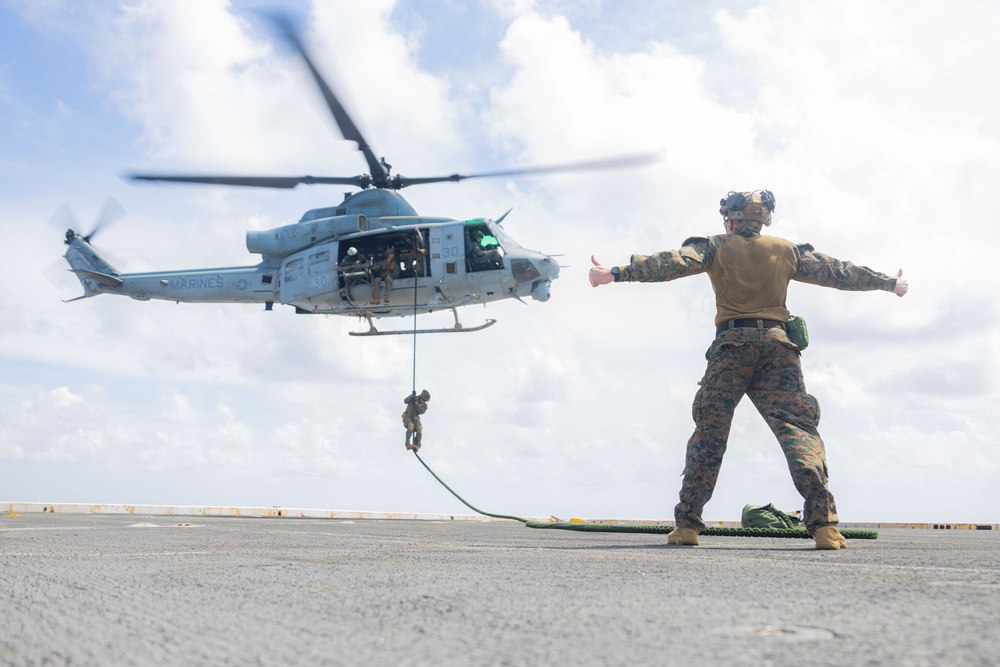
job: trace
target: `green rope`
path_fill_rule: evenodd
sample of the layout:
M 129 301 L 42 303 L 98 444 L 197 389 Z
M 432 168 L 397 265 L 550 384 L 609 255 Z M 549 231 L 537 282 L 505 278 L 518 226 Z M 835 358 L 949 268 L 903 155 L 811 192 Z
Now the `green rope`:
M 586 532 L 616 532 L 668 534 L 674 527 L 669 525 L 649 524 L 609 524 L 574 522 L 526 522 L 527 527 L 543 529 L 549 528 L 571 530 Z M 709 526 L 698 533 L 703 536 L 758 537 L 789 538 L 812 538 L 805 529 L 791 529 Z M 877 539 L 877 530 L 842 529 L 838 531 L 846 538 L 861 539 Z
M 466 501 L 442 480 L 422 459 L 416 450 L 412 450 L 418 460 L 439 483 L 443 486 L 460 501 L 475 512 L 489 517 L 507 519 L 518 521 L 528 525 L 531 523 L 529 520 L 519 517 L 507 515 L 501 515 L 485 512 L 475 507 Z
M 489 513 L 481 510 L 470 504 L 442 480 L 423 460 L 414 449 L 414 454 L 418 460 L 436 480 L 462 503 L 477 513 L 494 518 L 514 520 L 523 523 L 526 527 L 541 529 L 557 529 L 587 532 L 612 532 L 669 534 L 675 527 L 670 525 L 648 524 L 615 524 L 572 522 L 539 522 L 515 516 Z M 803 529 L 748 528 L 724 527 L 707 527 L 699 533 L 706 536 L 755 537 L 794 538 L 811 538 L 807 531 Z M 878 532 L 874 530 L 843 529 L 839 531 L 845 538 L 858 539 L 877 539 Z

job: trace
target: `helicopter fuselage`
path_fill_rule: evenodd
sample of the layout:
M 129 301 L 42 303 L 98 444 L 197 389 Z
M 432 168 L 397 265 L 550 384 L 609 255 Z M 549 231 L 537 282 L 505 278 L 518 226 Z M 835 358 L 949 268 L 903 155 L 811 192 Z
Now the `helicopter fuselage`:
M 557 260 L 543 253 L 523 248 L 492 219 L 461 220 L 420 216 L 402 196 L 392 190 L 368 189 L 346 197 L 340 206 L 308 210 L 297 223 L 272 229 L 246 232 L 247 251 L 261 255 L 261 263 L 249 266 L 133 273 L 117 272 L 81 235 L 68 231 L 66 259 L 84 287 L 85 295 L 118 294 L 140 300 L 156 299 L 192 303 L 264 303 L 269 310 L 274 303 L 292 306 L 300 313 L 357 315 L 371 318 L 402 316 L 509 298 L 531 297 L 542 302 L 549 299 L 551 282 L 560 274 Z M 399 266 L 390 288 L 376 300 L 372 284 L 385 280 L 379 268 L 391 248 Z M 494 241 L 490 247 L 480 246 L 479 234 Z

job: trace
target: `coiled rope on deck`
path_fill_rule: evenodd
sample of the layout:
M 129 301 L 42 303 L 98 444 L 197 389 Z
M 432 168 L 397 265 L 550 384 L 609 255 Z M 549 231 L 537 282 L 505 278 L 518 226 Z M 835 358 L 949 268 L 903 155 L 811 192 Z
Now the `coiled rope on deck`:
M 516 516 L 490 513 L 477 508 L 465 500 L 438 476 L 419 455 L 417 451 L 412 451 L 417 459 L 437 481 L 461 502 L 475 512 L 489 517 L 519 521 L 529 528 L 546 529 L 557 529 L 590 532 L 646 533 L 669 534 L 675 526 L 654 524 L 615 524 L 584 522 L 539 522 Z M 749 537 L 799 538 L 812 539 L 807 531 L 803 529 L 744 528 L 715 526 L 703 529 L 699 534 L 706 536 Z M 878 534 L 876 530 L 845 529 L 839 531 L 845 538 L 856 539 L 877 539 Z

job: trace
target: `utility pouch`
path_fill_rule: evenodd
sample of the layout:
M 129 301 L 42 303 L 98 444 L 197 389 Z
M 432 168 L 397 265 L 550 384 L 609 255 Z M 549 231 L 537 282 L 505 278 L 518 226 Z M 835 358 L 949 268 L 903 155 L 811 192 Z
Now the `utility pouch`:
M 793 316 L 788 321 L 786 326 L 789 340 L 798 347 L 800 351 L 806 349 L 809 343 L 809 338 L 805 320 L 800 316 Z

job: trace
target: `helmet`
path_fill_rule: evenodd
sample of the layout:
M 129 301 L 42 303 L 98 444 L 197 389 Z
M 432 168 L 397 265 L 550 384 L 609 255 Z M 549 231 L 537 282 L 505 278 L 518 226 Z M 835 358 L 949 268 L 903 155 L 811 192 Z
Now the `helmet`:
M 430 399 L 430 394 L 426 389 L 422 391 L 420 395 L 425 401 Z
M 720 200 L 720 214 L 725 218 L 735 221 L 755 221 L 767 225 L 771 225 L 771 214 L 775 209 L 775 200 L 772 192 L 768 190 L 759 190 L 751 192 L 738 192 L 730 191 L 726 197 Z
M 356 255 L 357 255 L 358 250 L 354 247 L 350 247 L 347 252 L 347 255 L 352 257 Z

